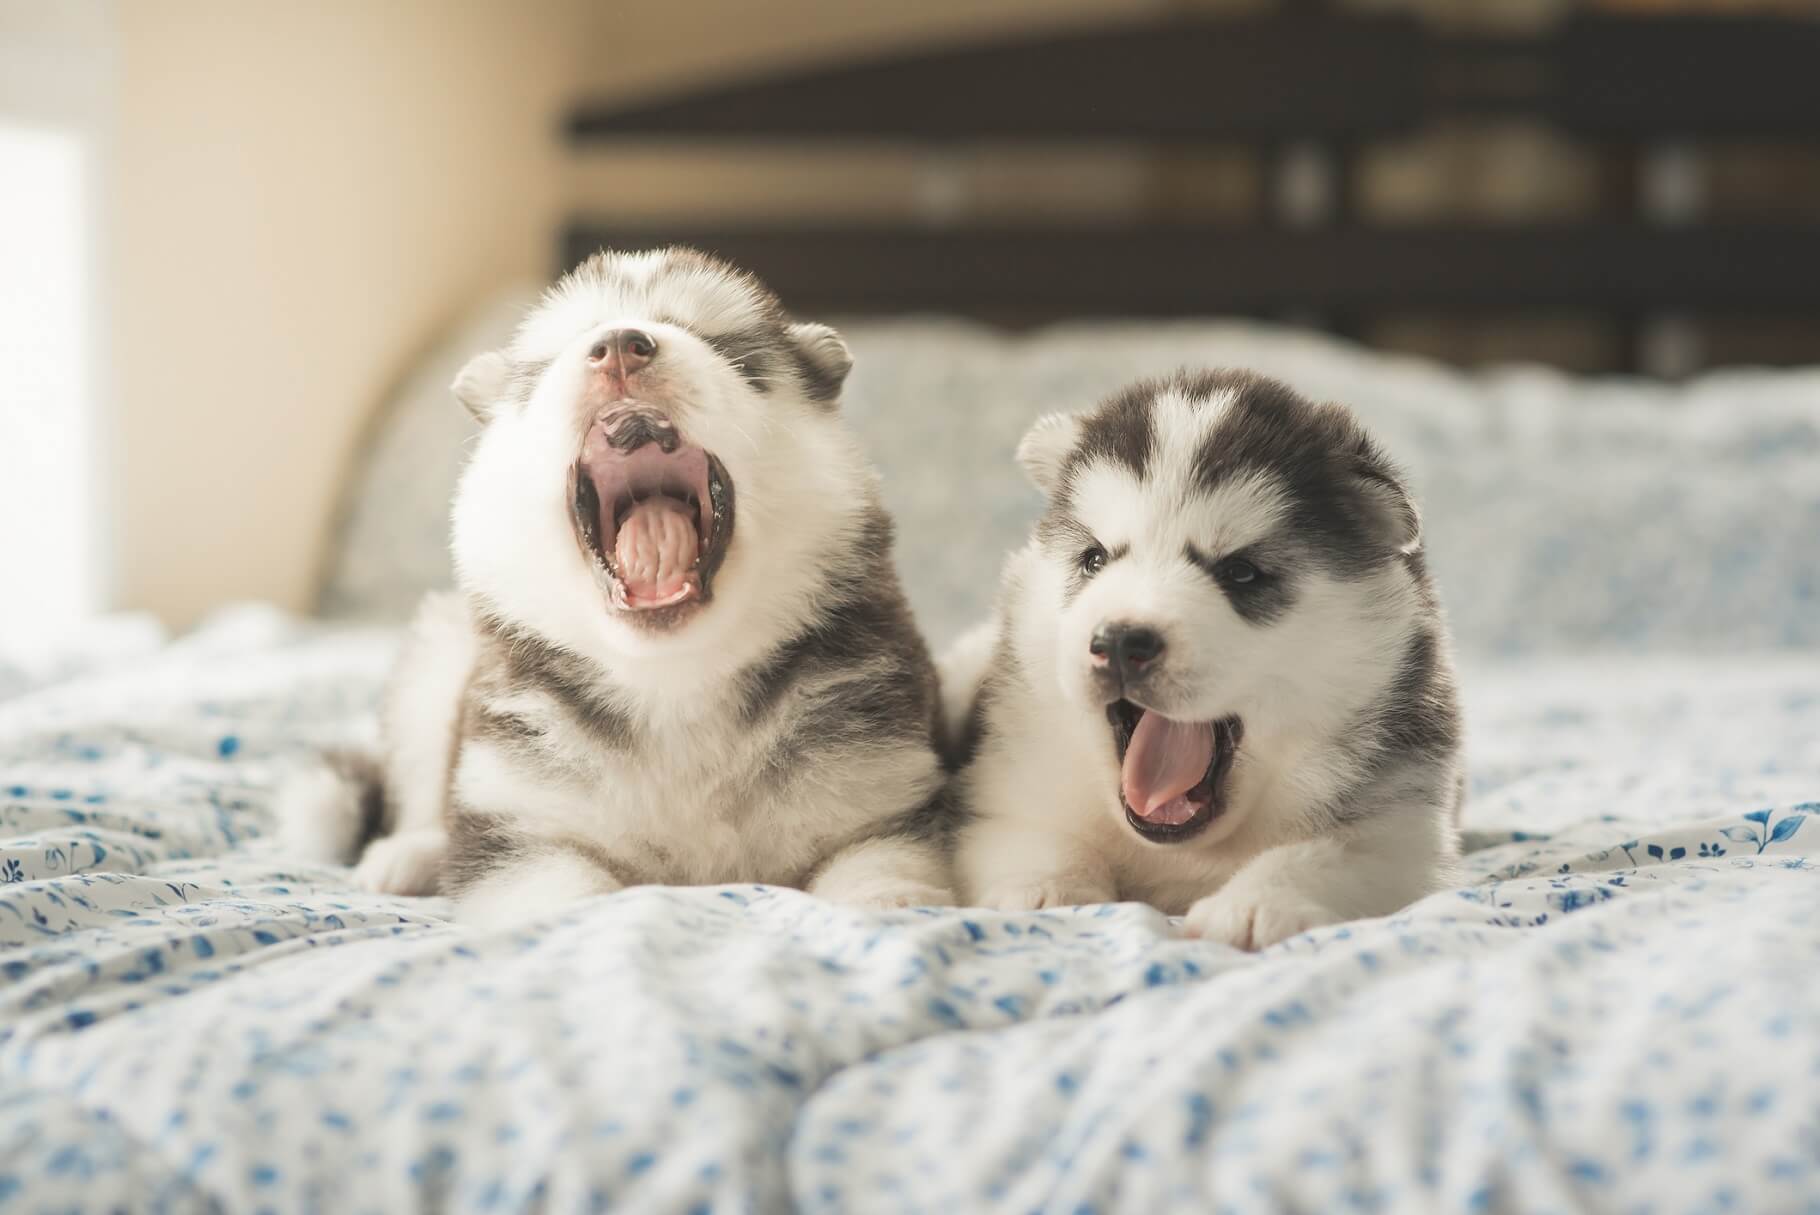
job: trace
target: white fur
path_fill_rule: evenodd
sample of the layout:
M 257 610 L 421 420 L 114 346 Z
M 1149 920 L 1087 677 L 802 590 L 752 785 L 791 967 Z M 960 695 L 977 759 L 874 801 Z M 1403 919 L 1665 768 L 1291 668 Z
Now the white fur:
M 852 356 L 844 340 L 834 329 L 826 325 L 810 322 L 799 322 L 791 325 L 788 330 L 804 352 L 824 374 L 837 380 L 845 378 L 852 366 Z
M 364 826 L 361 808 L 362 788 L 357 781 L 325 766 L 298 772 L 281 785 L 274 807 L 279 839 L 285 851 L 308 860 L 326 863 L 345 863 L 360 844 Z
M 1076 416 L 1063 413 L 1053 413 L 1040 417 L 1022 439 L 1017 449 L 1016 458 L 1034 484 L 1046 492 L 1053 490 L 1059 482 L 1068 455 L 1078 442 L 1080 423 Z
M 275 810 L 286 850 L 317 860 L 346 863 L 358 857 L 355 876 L 362 886 L 378 892 L 415 896 L 435 893 L 447 844 L 445 816 L 466 687 L 474 661 L 474 638 L 465 601 L 457 594 L 439 593 L 426 596 L 407 634 L 382 706 L 384 833 L 360 851 L 366 827 L 361 802 L 369 793 L 361 779 L 326 766 L 300 773 L 283 787 Z
M 1337 836 L 1312 809 L 1329 803 L 1359 775 L 1337 737 L 1390 686 L 1421 617 L 1416 584 L 1400 564 L 1351 582 L 1308 573 L 1288 614 L 1263 628 L 1244 621 L 1213 581 L 1184 554 L 1188 544 L 1214 558 L 1262 539 L 1284 524 L 1285 491 L 1262 474 L 1228 480 L 1210 493 L 1196 485 L 1193 457 L 1228 402 L 1218 398 L 1198 406 L 1166 392 L 1154 404 L 1156 447 L 1144 482 L 1115 460 L 1095 461 L 1070 473 L 1071 514 L 1114 558 L 1068 602 L 1065 591 L 1073 571 L 1034 540 L 1007 563 L 994 693 L 979 754 L 959 778 L 961 798 L 975 813 L 962 835 L 957 866 L 968 899 L 1008 910 L 1134 897 L 1189 918 L 1185 930 L 1243 948 L 1260 948 L 1319 924 L 1392 910 L 1438 887 L 1456 848 L 1439 807 L 1420 804 L 1374 817 L 1348 835 Z M 1131 830 L 1119 799 L 1119 764 L 1088 658 L 1088 639 L 1106 623 L 1135 621 L 1160 629 L 1169 641 L 1157 708 L 1178 721 L 1242 717 L 1245 733 L 1230 778 L 1227 810 L 1194 839 L 1161 846 Z M 1053 485 L 1070 453 L 1052 445 L 1079 432 L 1066 421 L 1044 420 L 1028 437 L 1019 455 L 1039 484 Z M 973 670 L 975 654 L 953 655 L 956 670 Z
M 986 621 L 968 630 L 939 657 L 938 666 L 943 708 L 944 743 L 952 751 L 961 745 L 972 706 L 998 643 L 997 621 Z
M 1096 833 L 1080 829 L 1092 826 L 1075 816 L 1045 814 L 1038 800 L 1061 792 L 1047 784 L 1025 792 L 1006 787 L 1001 783 L 974 786 L 979 793 L 993 793 L 1004 800 L 991 803 L 1012 808 L 1007 812 L 989 812 L 969 827 L 961 855 L 963 881 L 973 900 L 1000 910 L 1025 910 L 1116 901 L 1119 891 L 1112 864 L 1101 851 Z
M 434 829 L 406 831 L 373 839 L 365 848 L 355 869 L 355 876 L 361 885 L 374 891 L 411 896 L 434 894 L 440 886 L 441 869 L 449 846 L 446 832 L 439 826 Z
M 1217 891 L 1196 901 L 1186 914 L 1183 932 L 1243 949 L 1256 949 L 1332 922 L 1374 915 L 1406 905 L 1446 887 L 1454 877 L 1455 845 L 1436 816 L 1398 814 L 1319 838 L 1282 845 L 1262 852 Z
M 678 270 L 666 249 L 614 254 L 611 275 L 590 272 L 587 267 L 555 284 L 525 320 L 508 350 L 513 359 L 535 363 L 558 357 L 573 344 L 575 336 L 607 321 L 630 325 L 660 317 L 681 317 L 699 332 L 733 332 L 745 327 L 766 306 L 762 287 L 748 277 L 726 274 L 708 265 Z
M 707 883 L 740 881 L 777 882 L 780 875 L 813 869 L 870 821 L 914 808 L 934 794 L 942 779 L 937 759 L 928 747 L 880 748 L 805 769 L 773 797 L 742 797 L 743 774 L 772 747 L 773 732 L 760 729 L 741 735 L 731 722 L 709 719 L 692 728 L 667 731 L 636 756 L 605 756 L 577 740 L 574 765 L 565 771 L 531 770 L 478 741 L 464 746 L 457 774 L 457 792 L 463 805 L 509 808 L 515 826 L 540 837 L 577 838 L 635 857 L 641 847 L 660 846 L 679 880 Z M 946 880 L 932 881 L 921 865 L 905 865 L 901 874 L 903 883 L 941 887 L 940 903 L 953 901 Z
M 360 880 L 396 894 L 433 890 L 449 857 L 454 813 L 484 815 L 510 844 L 493 869 L 458 895 L 460 914 L 478 923 L 501 923 L 612 887 L 642 864 L 668 881 L 799 881 L 819 872 L 818 890 L 876 907 L 953 899 L 939 847 L 904 838 L 860 844 L 933 798 L 943 774 L 927 735 L 842 750 L 836 737 L 802 763 L 787 762 L 784 733 L 800 703 L 844 680 L 876 680 L 885 661 L 852 663 L 811 686 L 800 676 L 758 725 L 744 720 L 742 674 L 819 619 L 837 562 L 853 552 L 877 497 L 876 477 L 823 391 L 844 377 L 852 358 L 837 332 L 818 323 L 790 322 L 778 350 L 780 312 L 760 284 L 697 256 L 661 250 L 596 258 L 559 282 L 527 317 L 506 350 L 477 355 L 453 381 L 454 395 L 485 423 L 452 504 L 452 547 L 460 594 L 429 596 L 413 625 L 384 708 L 387 831 L 360 859 Z M 571 524 L 571 471 L 601 402 L 588 351 L 608 332 L 640 328 L 654 337 L 659 355 L 637 371 L 636 395 L 722 463 L 734 493 L 734 530 L 708 599 L 679 628 L 651 630 L 611 606 Z M 479 689 L 495 637 L 483 614 L 559 653 L 584 659 L 597 692 L 637 725 L 635 746 L 607 746 L 560 698 L 531 680 Z M 294 794 L 313 830 L 343 860 L 359 834 L 359 786 L 322 775 Z M 516 716 L 535 746 L 505 749 L 463 732 L 480 702 L 488 714 Z M 746 336 L 768 348 L 743 352 L 725 345 Z M 459 857 L 464 874 L 487 864 L 485 855 Z
M 488 351 L 475 356 L 463 367 L 451 385 L 451 392 L 478 419 L 485 420 L 506 396 L 510 377 L 510 364 L 500 352 Z
M 615 892 L 622 886 L 597 866 L 576 855 L 562 852 L 541 853 L 483 878 L 463 894 L 459 909 L 461 921 L 474 928 L 485 931 L 512 928 L 548 917 L 585 898 Z
M 613 300 L 600 300 L 597 320 L 574 334 L 522 410 L 503 413 L 483 432 L 458 490 L 453 517 L 455 558 L 461 585 L 501 614 L 614 671 L 616 681 L 641 698 L 640 712 L 661 713 L 695 701 L 727 675 L 773 649 L 811 610 L 825 570 L 823 554 L 841 548 L 859 524 L 853 507 L 871 494 L 875 479 L 839 418 L 784 391 L 760 397 L 692 332 L 642 314 L 613 315 Z M 622 327 L 640 327 L 657 337 L 669 383 L 688 386 L 673 408 L 680 430 L 722 460 L 736 488 L 735 539 L 715 580 L 714 600 L 674 635 L 654 636 L 604 610 L 590 567 L 576 546 L 568 513 L 566 470 L 575 458 L 585 421 L 577 412 L 586 352 L 600 334 Z M 538 319 L 531 327 L 545 345 L 553 340 L 552 322 Z M 578 300 L 565 299 L 564 306 L 580 315 Z
M 752 727 L 741 719 L 734 677 L 796 635 L 820 608 L 833 556 L 852 549 L 877 481 L 845 426 L 827 403 L 807 398 L 788 367 L 770 368 L 764 394 L 744 377 L 741 350 L 723 357 L 703 337 L 739 333 L 770 317 L 768 296 L 744 277 L 669 264 L 661 253 L 618 256 L 610 274 L 584 271 L 558 285 L 526 320 L 506 354 L 516 364 L 543 368 L 525 396 L 494 409 L 456 492 L 452 544 L 459 584 L 474 604 L 607 671 L 617 706 L 641 726 L 635 752 L 609 752 L 530 693 L 521 703 L 490 702 L 542 726 L 543 758 L 533 763 L 477 742 L 462 747 L 454 778 L 459 801 L 542 838 L 578 840 L 629 857 L 658 854 L 674 879 L 700 882 L 779 881 L 824 863 L 820 887 L 870 905 L 951 901 L 950 882 L 927 864 L 933 848 L 863 852 L 828 860 L 846 841 L 930 798 L 942 777 L 930 746 L 879 747 L 809 761 L 762 797 L 750 791 L 751 773 L 768 771 L 786 705 L 771 726 Z M 734 532 L 709 600 L 679 629 L 651 632 L 609 609 L 570 524 L 568 473 L 592 416 L 584 406 L 588 350 L 603 334 L 634 327 L 653 335 L 661 355 L 639 373 L 641 398 L 660 404 L 686 438 L 718 457 L 734 487 Z M 789 336 L 824 375 L 839 380 L 852 360 L 838 334 L 825 326 L 796 322 Z M 549 863 L 535 855 L 461 899 L 484 919 L 510 886 L 545 880 Z
M 953 902 L 948 875 L 936 851 L 897 839 L 878 839 L 861 842 L 837 854 L 808 885 L 808 892 L 838 902 L 884 910 L 924 906 L 946 906 Z
M 439 593 L 426 596 L 409 631 L 382 710 L 382 730 L 386 740 L 385 774 L 389 835 L 371 842 L 355 871 L 363 886 L 383 892 L 408 895 L 434 894 L 446 841 L 445 815 L 462 714 L 462 702 L 475 658 L 473 634 L 467 606 L 459 594 Z

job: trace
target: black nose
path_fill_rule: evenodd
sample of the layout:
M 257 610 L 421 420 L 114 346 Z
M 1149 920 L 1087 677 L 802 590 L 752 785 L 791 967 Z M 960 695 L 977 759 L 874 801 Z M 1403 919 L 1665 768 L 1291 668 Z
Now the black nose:
M 1103 667 L 1119 675 L 1122 680 L 1136 679 L 1164 652 L 1165 644 L 1161 635 L 1153 629 L 1138 625 L 1114 624 L 1103 627 L 1092 636 L 1089 649 L 1096 666 Z
M 612 363 L 611 369 L 625 375 L 643 368 L 655 357 L 658 348 L 656 339 L 645 331 L 628 328 L 611 331 L 598 340 L 589 352 L 589 359 L 596 363 Z

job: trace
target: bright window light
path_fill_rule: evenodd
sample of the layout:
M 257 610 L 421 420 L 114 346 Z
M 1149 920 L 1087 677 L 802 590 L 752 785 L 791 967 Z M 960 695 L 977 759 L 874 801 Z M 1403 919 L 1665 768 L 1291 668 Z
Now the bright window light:
M 0 123 L 0 460 L 0 625 L 8 637 L 58 631 L 96 612 L 101 603 L 98 505 L 90 398 L 94 353 L 90 343 L 90 207 L 85 142 L 78 133 Z

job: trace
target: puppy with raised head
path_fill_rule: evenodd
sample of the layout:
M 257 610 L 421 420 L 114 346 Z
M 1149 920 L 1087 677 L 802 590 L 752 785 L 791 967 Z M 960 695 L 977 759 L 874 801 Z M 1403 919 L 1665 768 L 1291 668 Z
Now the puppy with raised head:
M 386 746 L 379 780 L 342 765 L 295 786 L 281 809 L 292 840 L 320 855 L 359 861 L 366 884 L 395 893 L 452 893 L 464 919 L 497 924 L 633 884 L 774 883 L 872 907 L 950 903 L 935 673 L 891 566 L 892 526 L 880 504 L 875 475 L 837 413 L 850 355 L 833 329 L 792 319 L 769 290 L 749 275 L 691 250 L 599 254 L 562 279 L 528 315 L 508 348 L 474 358 L 453 388 L 484 425 L 454 498 L 452 539 L 459 591 L 426 599 L 399 661 L 382 713 Z
M 968 713 L 955 741 L 962 758 L 959 872 L 968 900 L 1007 910 L 1136 899 L 1186 917 L 1185 931 L 1251 950 L 1338 920 L 1389 913 L 1448 884 L 1456 856 L 1460 726 L 1446 628 L 1424 564 L 1418 513 L 1396 469 L 1343 405 L 1310 403 L 1279 382 L 1240 372 L 1216 371 L 1139 383 L 1085 414 L 1046 416 L 1022 440 L 1018 459 L 1049 501 L 1030 543 L 1009 559 L 993 624 L 960 645 L 946 664 L 952 705 Z

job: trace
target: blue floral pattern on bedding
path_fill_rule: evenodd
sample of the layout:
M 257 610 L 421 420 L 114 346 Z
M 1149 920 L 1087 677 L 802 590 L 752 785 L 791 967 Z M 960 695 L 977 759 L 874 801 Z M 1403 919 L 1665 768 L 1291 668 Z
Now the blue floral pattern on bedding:
M 521 931 L 480 936 L 448 924 L 442 903 L 362 894 L 342 869 L 290 863 L 264 839 L 271 786 L 306 746 L 364 732 L 393 640 L 389 633 L 312 630 L 253 611 L 183 641 L 101 661 L 0 701 L 0 1211 L 552 1211 L 1205 1211 L 1596 1210 L 1679 1213 L 1820 1209 L 1820 824 L 1820 659 L 1566 663 L 1468 672 L 1474 784 L 1462 883 L 1394 917 L 1321 929 L 1255 957 L 1176 937 L 1166 918 L 1133 904 L 1011 916 L 960 910 L 867 915 L 776 888 L 633 889 Z

